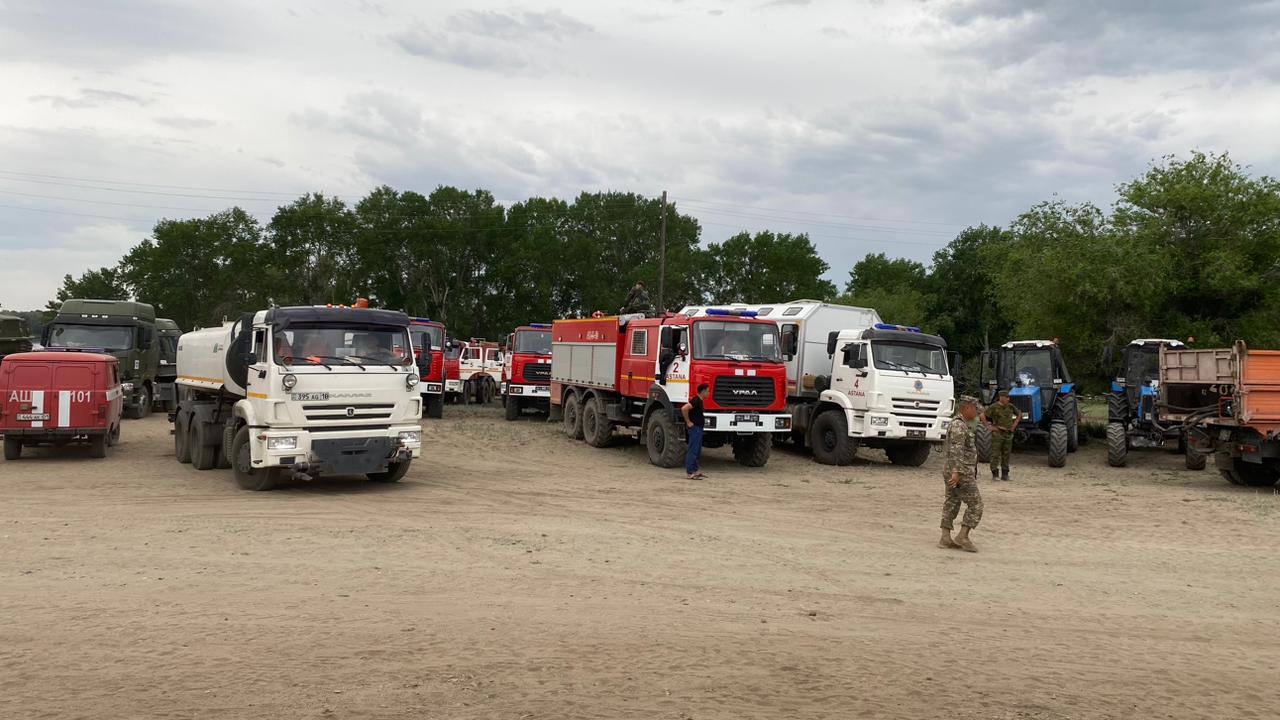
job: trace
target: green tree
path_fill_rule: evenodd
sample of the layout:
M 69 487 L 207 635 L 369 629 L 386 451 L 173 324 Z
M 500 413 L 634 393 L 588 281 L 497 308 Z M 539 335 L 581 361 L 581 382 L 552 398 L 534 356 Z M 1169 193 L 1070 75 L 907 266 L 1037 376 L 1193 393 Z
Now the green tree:
M 829 265 L 819 257 L 807 234 L 774 233 L 766 230 L 753 235 L 744 231 L 719 244 L 711 243 L 707 249 L 705 284 L 709 303 L 761 302 L 780 302 L 803 298 L 825 300 L 836 296 L 835 285 L 821 276 L 829 270 Z
M 85 271 L 77 279 L 69 274 L 64 275 L 63 283 L 52 300 L 47 303 L 44 315 L 46 321 L 50 320 L 64 301 L 70 298 L 114 300 L 126 300 L 131 298 L 118 268 L 101 267 Z
M 991 263 L 983 261 L 984 247 L 1002 245 L 1010 240 L 1009 234 L 1000 228 L 981 225 L 965 229 L 945 247 L 934 254 L 927 284 L 928 304 L 928 326 L 947 340 L 949 348 L 967 359 L 977 356 L 983 350 L 1007 342 L 1012 329 L 996 299 Z
M 357 224 L 355 215 L 339 198 L 328 198 L 319 193 L 310 193 L 277 210 L 266 228 L 271 247 L 270 268 L 276 276 L 275 300 L 282 305 L 299 304 L 351 303 L 357 294 L 354 275 L 357 250 L 355 242 Z
M 927 274 L 925 267 L 919 262 L 904 258 L 888 258 L 884 252 L 867 255 L 855 264 L 849 273 L 849 279 L 845 287 L 845 294 L 856 294 L 873 290 L 895 290 L 903 288 L 920 288 L 923 284 Z

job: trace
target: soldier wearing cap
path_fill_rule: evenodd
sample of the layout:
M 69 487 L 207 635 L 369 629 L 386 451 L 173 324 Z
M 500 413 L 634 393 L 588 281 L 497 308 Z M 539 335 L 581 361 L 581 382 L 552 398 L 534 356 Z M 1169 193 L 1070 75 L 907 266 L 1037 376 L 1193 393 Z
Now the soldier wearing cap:
M 990 458 L 990 468 L 993 479 L 1010 480 L 1009 462 L 1012 449 L 1014 433 L 1022 418 L 1021 412 L 1012 404 L 1007 389 L 998 392 L 997 401 L 983 411 L 979 421 L 985 423 L 990 431 L 992 440 Z
M 649 296 L 647 292 L 643 281 L 638 279 L 628 294 L 623 307 L 619 311 L 620 314 L 626 314 L 641 313 L 648 315 L 652 312 L 652 308 Z
M 983 503 L 976 481 L 977 454 L 973 422 L 978 414 L 978 400 L 970 396 L 961 396 L 958 405 L 958 416 L 950 424 L 945 445 L 945 464 L 944 473 L 945 495 L 941 525 L 942 532 L 939 547 L 960 549 L 970 552 L 978 552 L 969 537 L 969 532 L 979 524 L 983 511 Z M 959 513 L 962 503 L 966 506 L 959 533 L 952 538 L 953 522 Z

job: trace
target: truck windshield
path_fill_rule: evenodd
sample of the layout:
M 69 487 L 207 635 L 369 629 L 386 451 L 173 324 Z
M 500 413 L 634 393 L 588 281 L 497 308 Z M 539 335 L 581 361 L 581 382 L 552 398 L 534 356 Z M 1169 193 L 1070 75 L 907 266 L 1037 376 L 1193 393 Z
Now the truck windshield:
M 1005 362 L 1003 369 L 1002 387 L 1051 387 L 1055 378 L 1052 353 L 1048 348 L 1006 349 Z
M 751 360 L 773 362 L 780 362 L 778 332 L 776 325 L 769 323 L 701 320 L 693 323 L 693 350 L 695 359 L 724 359 L 744 361 Z
M 1137 348 L 1129 350 L 1128 366 L 1125 371 L 1126 383 L 1131 385 L 1136 384 L 1146 385 L 1155 380 L 1159 380 L 1159 350 L 1157 346 Z
M 171 360 L 176 358 L 177 348 L 178 336 L 174 335 L 161 335 L 159 339 L 162 358 L 163 357 Z
M 410 326 L 410 330 L 414 343 L 414 348 L 420 351 L 427 348 L 434 350 L 440 349 L 443 345 L 443 329 L 433 326 Z
M 514 352 L 544 355 L 551 355 L 551 333 L 547 331 L 531 331 L 527 330 L 516 332 Z
M 405 329 L 385 326 L 341 326 L 299 323 L 292 323 L 284 330 L 274 333 L 275 357 L 278 363 L 287 365 L 302 364 L 324 365 L 343 364 L 386 364 L 396 366 L 408 365 L 412 362 L 408 335 Z
M 66 324 L 59 323 L 53 326 L 49 336 L 49 347 L 86 348 L 99 348 L 116 351 L 130 350 L 133 346 L 133 328 L 124 326 Z
M 874 341 L 872 345 L 872 357 L 876 369 L 899 370 L 942 375 L 946 375 L 948 371 L 945 349 L 939 346 L 920 343 Z

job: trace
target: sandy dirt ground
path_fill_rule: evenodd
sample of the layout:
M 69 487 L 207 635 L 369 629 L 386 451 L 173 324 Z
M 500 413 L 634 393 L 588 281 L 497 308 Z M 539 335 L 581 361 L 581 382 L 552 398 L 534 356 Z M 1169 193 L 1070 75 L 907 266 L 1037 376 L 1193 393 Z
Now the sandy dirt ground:
M 37 718 L 1274 718 L 1280 705 L 1279 496 L 1229 485 L 1212 470 L 1188 472 L 1176 456 L 1144 452 L 1125 469 L 1108 469 L 1099 442 L 1081 449 L 1064 471 L 1047 469 L 1042 451 L 1016 454 L 1014 483 L 981 482 L 988 512 L 975 537 L 978 555 L 935 548 L 942 491 L 938 458 L 917 471 L 892 467 L 874 450 L 850 468 L 823 467 L 794 452 L 778 452 L 763 470 L 738 468 L 725 449 L 708 452 L 705 483 L 652 467 L 635 443 L 594 450 L 535 417 L 504 423 L 497 408 L 446 408 L 445 420 L 425 422 L 428 456 L 397 486 L 333 479 L 259 494 L 237 490 L 229 471 L 199 472 L 176 462 L 164 417 L 126 422 L 123 442 L 107 460 L 46 451 L 0 468 L 0 717 Z

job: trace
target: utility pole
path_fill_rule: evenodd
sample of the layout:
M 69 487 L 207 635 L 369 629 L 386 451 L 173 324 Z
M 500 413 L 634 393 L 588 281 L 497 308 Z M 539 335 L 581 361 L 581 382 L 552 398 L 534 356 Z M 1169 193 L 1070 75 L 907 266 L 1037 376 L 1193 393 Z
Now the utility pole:
M 667 190 L 662 191 L 662 200 L 661 204 L 662 210 L 661 224 L 660 267 L 660 274 L 659 278 L 657 310 L 660 314 L 665 312 L 665 300 L 664 296 L 665 288 L 665 269 L 667 238 Z

